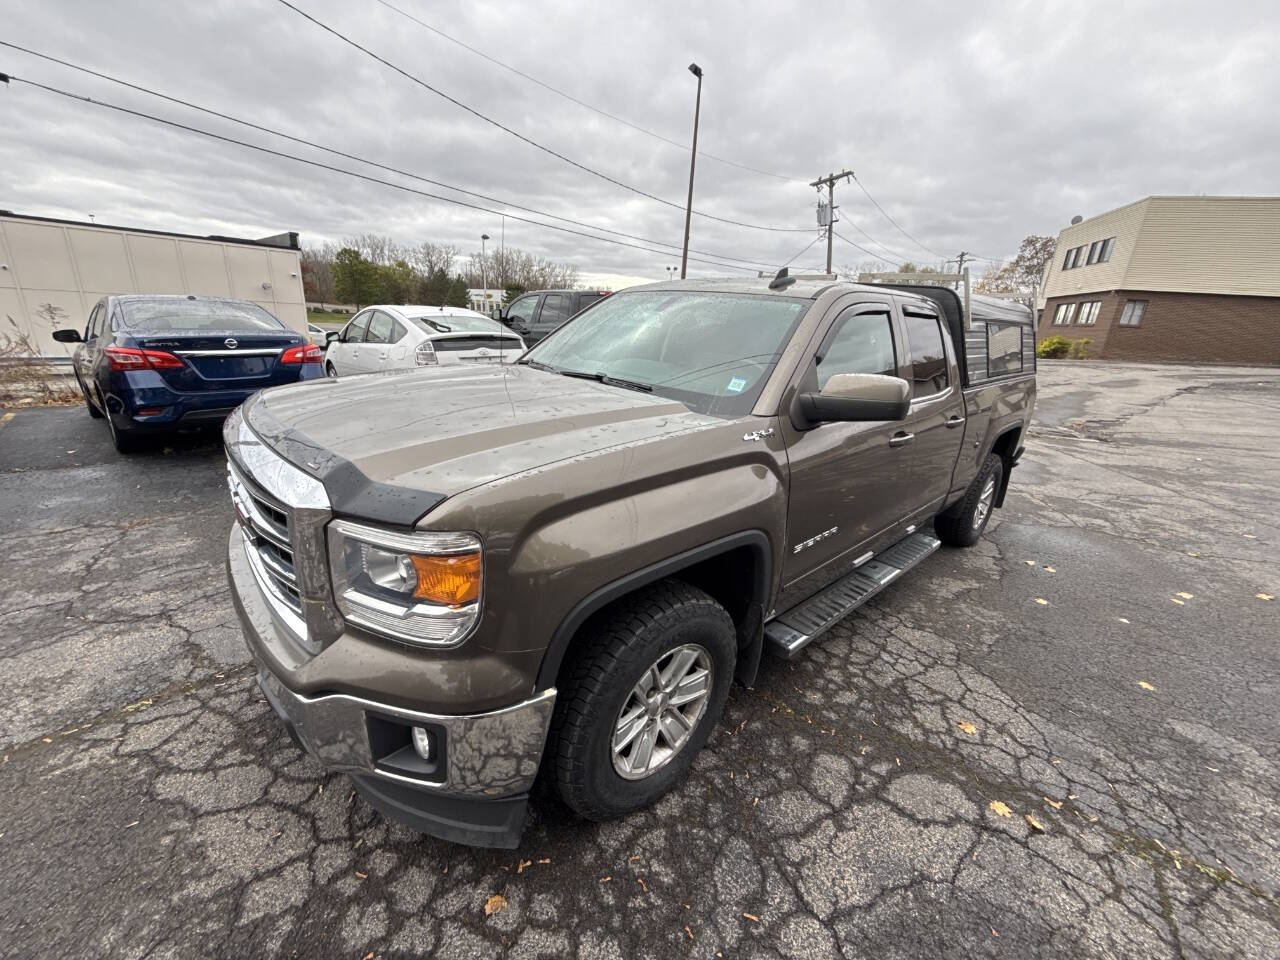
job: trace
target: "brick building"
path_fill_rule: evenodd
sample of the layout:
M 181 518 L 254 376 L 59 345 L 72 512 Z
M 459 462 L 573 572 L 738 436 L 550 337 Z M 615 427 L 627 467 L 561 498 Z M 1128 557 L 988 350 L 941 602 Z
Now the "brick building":
M 1195 197 L 1150 197 L 1066 227 L 1059 235 L 1056 251 L 1042 282 L 1039 301 L 1038 340 L 1058 334 L 1072 340 L 1090 340 L 1084 354 L 1092 358 L 1126 360 L 1280 365 L 1280 198 Z

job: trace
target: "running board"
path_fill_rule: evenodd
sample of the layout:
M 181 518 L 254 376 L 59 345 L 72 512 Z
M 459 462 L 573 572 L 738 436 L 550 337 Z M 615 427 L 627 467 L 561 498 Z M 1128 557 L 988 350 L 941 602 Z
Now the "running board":
M 940 541 L 930 534 L 916 532 L 895 543 L 845 576 L 808 599 L 784 612 L 766 624 L 764 630 L 767 648 L 776 655 L 791 660 L 803 648 L 857 608 L 865 603 L 904 573 L 917 565 L 940 547 Z

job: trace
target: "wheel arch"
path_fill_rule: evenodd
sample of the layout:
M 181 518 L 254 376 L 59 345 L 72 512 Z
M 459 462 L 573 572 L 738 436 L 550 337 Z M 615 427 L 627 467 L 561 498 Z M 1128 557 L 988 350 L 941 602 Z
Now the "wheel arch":
M 993 506 L 998 508 L 1003 506 L 1013 467 L 1016 463 L 1021 451 L 1021 439 L 1024 428 L 1024 422 L 1018 422 L 1005 426 L 995 433 L 989 452 L 1001 457 L 1003 464 L 1002 479 Z
M 771 541 L 765 531 L 753 529 L 726 536 L 659 561 L 602 586 L 577 603 L 559 623 L 544 654 L 535 689 L 542 690 L 554 686 L 573 649 L 592 618 L 642 587 L 670 577 L 679 577 L 704 590 L 726 607 L 737 628 L 739 653 L 735 678 L 747 685 L 753 683 L 762 652 L 765 606 L 771 588 L 773 562 Z M 734 567 L 734 562 L 750 559 L 750 568 Z

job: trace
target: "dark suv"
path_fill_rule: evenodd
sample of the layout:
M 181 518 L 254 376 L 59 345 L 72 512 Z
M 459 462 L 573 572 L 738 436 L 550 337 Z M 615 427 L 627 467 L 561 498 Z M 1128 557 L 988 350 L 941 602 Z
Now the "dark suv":
M 528 346 L 532 346 L 565 321 L 599 300 L 610 295 L 610 291 L 592 290 L 544 290 L 523 294 L 502 310 L 498 318 L 522 337 Z

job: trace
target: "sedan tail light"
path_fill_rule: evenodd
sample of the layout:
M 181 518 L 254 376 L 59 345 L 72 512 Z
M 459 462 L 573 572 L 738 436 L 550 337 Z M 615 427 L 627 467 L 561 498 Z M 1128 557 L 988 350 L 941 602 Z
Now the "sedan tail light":
M 415 361 L 417 366 L 438 365 L 438 358 L 431 341 L 424 341 L 418 345 L 415 351 Z
M 303 344 L 287 348 L 281 355 L 280 362 L 286 364 L 320 363 L 323 359 L 323 352 L 316 344 Z
M 182 369 L 185 365 L 183 360 L 171 353 L 163 351 L 114 346 L 108 346 L 104 351 L 111 371 L 124 371 L 146 369 Z

